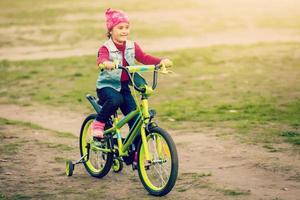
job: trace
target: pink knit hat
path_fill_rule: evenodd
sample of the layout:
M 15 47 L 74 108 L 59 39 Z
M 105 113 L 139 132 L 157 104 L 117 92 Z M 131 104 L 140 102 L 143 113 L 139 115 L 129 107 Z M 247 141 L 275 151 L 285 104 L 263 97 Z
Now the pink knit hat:
M 129 23 L 129 20 L 127 16 L 123 11 L 119 10 L 114 10 L 110 8 L 108 9 L 107 9 L 105 14 L 106 16 L 106 23 L 108 31 L 111 31 L 113 27 L 120 23 L 124 22 Z

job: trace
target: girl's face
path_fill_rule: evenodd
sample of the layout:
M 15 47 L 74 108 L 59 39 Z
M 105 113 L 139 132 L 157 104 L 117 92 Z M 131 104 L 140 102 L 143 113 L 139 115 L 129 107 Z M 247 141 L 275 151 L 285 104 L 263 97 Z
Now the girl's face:
M 114 26 L 111 32 L 111 36 L 114 42 L 119 43 L 117 44 L 121 44 L 124 43 L 127 39 L 130 32 L 129 24 L 125 22 L 121 22 L 123 23 L 119 23 L 118 25 Z

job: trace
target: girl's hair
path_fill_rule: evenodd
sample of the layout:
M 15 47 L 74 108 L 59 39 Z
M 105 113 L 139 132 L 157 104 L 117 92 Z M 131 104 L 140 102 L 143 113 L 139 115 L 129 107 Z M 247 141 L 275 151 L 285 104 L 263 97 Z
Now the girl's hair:
M 106 35 L 108 38 L 109 40 L 111 37 L 111 33 L 108 31 Z

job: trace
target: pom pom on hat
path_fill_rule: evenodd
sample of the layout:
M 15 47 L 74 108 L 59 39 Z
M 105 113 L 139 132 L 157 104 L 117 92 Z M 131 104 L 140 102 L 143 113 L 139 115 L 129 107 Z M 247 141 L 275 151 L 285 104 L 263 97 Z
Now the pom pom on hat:
M 106 19 L 106 24 L 108 31 L 111 31 L 113 27 L 120 23 L 124 22 L 129 23 L 129 20 L 127 16 L 123 11 L 119 10 L 114 10 L 110 8 L 108 8 L 105 13 Z

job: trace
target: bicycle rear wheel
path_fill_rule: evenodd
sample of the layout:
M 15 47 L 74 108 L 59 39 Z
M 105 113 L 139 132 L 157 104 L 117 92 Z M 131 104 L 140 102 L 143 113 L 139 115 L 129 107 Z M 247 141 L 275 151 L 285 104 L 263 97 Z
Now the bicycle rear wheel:
M 101 151 L 93 150 L 94 149 L 90 147 L 90 141 L 92 140 L 91 129 L 91 124 L 94 120 L 96 118 L 96 114 L 90 114 L 84 121 L 81 128 L 80 137 L 80 150 L 81 156 L 88 155 L 89 155 L 89 158 L 85 157 L 84 160 L 84 165 L 89 174 L 94 177 L 101 178 L 105 176 L 110 170 L 113 162 L 113 154 L 111 153 L 105 153 Z M 102 148 L 106 148 L 109 144 L 108 145 L 108 142 L 102 144 Z
M 141 141 L 138 148 L 138 170 L 140 179 L 143 185 L 148 192 L 152 195 L 158 196 L 162 196 L 167 194 L 171 191 L 174 186 L 177 179 L 178 171 L 178 159 L 176 147 L 172 139 L 168 133 L 159 127 L 154 127 L 147 135 L 147 143 L 151 157 L 151 162 L 149 163 L 146 161 L 144 147 L 144 145 Z

